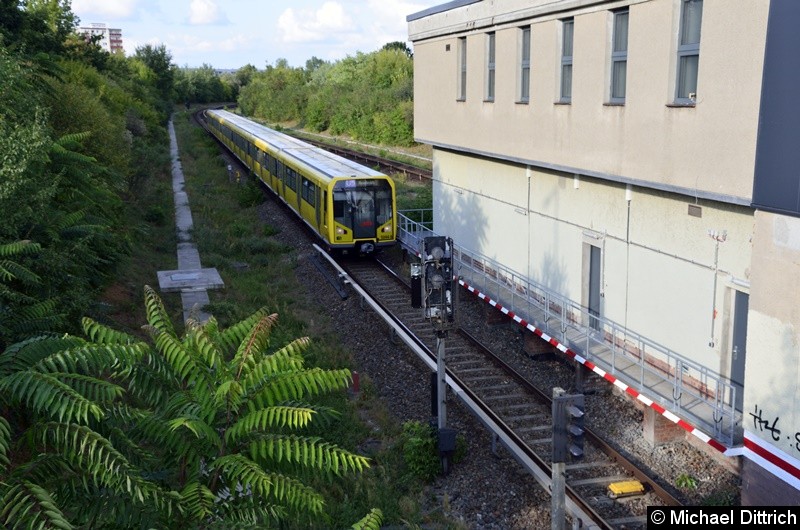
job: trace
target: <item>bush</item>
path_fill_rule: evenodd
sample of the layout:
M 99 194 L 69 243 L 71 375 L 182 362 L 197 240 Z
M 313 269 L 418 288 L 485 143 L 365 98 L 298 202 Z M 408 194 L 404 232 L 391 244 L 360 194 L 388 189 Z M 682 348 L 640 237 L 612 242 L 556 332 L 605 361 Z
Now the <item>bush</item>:
M 426 482 L 432 481 L 441 471 L 441 464 L 438 454 L 436 433 L 433 428 L 418 421 L 409 421 L 404 424 L 402 437 L 403 443 L 403 453 L 406 465 L 411 474 L 417 478 Z

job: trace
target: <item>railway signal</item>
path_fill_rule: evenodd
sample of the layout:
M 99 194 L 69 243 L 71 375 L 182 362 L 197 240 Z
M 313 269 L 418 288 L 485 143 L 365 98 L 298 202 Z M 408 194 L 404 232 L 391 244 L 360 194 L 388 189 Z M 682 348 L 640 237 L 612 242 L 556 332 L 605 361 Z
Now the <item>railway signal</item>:
M 419 282 L 421 292 L 417 300 L 412 293 L 412 307 L 415 302 L 420 306 L 424 305 L 424 312 L 425 318 L 430 320 L 437 331 L 444 332 L 455 326 L 455 310 L 457 291 L 456 279 L 453 273 L 452 252 L 453 243 L 451 238 L 440 236 L 430 236 L 423 239 L 421 271 L 422 275 Z M 414 281 L 414 269 L 412 269 L 412 286 Z
M 585 428 L 584 424 L 585 410 L 583 394 L 561 394 L 553 398 L 552 406 L 553 422 L 553 462 L 566 462 L 567 458 L 574 461 L 582 459 L 584 455 L 584 448 Z
M 448 331 L 456 325 L 456 312 L 457 280 L 454 274 L 452 255 L 453 243 L 451 238 L 440 236 L 431 236 L 423 239 L 420 251 L 421 261 L 411 265 L 412 307 L 423 309 L 424 317 L 431 321 L 436 332 L 437 342 L 437 369 L 431 382 L 431 394 L 438 427 L 438 446 L 444 473 L 449 472 L 449 463 L 455 448 L 456 430 L 447 428 L 446 413 L 446 388 L 445 341 Z

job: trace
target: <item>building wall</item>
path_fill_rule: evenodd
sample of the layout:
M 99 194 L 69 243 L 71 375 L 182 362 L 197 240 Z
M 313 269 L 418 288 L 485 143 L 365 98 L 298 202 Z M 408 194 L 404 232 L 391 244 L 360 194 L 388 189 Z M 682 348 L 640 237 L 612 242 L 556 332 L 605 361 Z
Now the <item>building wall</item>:
M 745 428 L 757 436 L 778 447 L 791 456 L 800 459 L 800 364 L 797 359 L 800 348 L 800 302 L 800 219 L 759 211 L 755 216 L 753 284 L 758 286 L 751 295 L 748 327 L 745 406 Z
M 735 0 L 704 4 L 697 105 L 673 107 L 680 3 L 674 0 L 655 0 L 644 2 L 505 1 L 481 2 L 410 22 L 409 32 L 415 46 L 415 134 L 420 141 L 484 153 L 493 153 L 542 165 L 552 165 L 627 181 L 640 181 L 713 196 L 717 194 L 738 199 L 739 204 L 748 204 L 752 193 L 753 171 L 768 0 Z M 626 101 L 624 106 L 607 106 L 612 9 L 629 4 L 630 8 Z M 560 17 L 575 16 L 572 104 L 557 104 L 561 46 Z M 531 98 L 528 104 L 517 103 L 519 26 L 532 24 Z M 496 31 L 497 59 L 496 99 L 485 103 L 486 31 Z M 458 37 L 467 36 L 467 100 L 457 101 Z M 562 10 L 558 8 L 584 5 L 575 10 Z M 731 39 L 726 35 L 741 35 L 747 38 Z M 522 16 L 537 11 L 533 19 Z
M 568 298 L 585 304 L 583 250 L 587 241 L 603 250 L 601 315 L 612 320 L 716 372 L 729 373 L 730 291 L 748 282 L 753 226 L 752 211 L 748 208 L 702 201 L 702 218 L 689 215 L 686 197 L 636 187 L 627 193 L 625 185 L 548 170 L 442 150 L 434 150 L 434 230 L 453 238 L 456 244 L 485 255 Z M 726 240 L 719 244 L 707 234 L 709 229 L 728 233 Z

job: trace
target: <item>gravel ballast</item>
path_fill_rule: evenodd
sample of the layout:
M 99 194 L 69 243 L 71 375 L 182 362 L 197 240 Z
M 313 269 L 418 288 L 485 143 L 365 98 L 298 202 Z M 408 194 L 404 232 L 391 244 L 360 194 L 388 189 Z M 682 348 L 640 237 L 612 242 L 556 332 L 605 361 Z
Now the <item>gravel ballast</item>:
M 260 208 L 261 218 L 279 231 L 273 238 L 296 249 L 296 271 L 311 318 L 308 335 L 336 333 L 341 345 L 352 353 L 355 364 L 352 369 L 371 382 L 386 407 L 399 423 L 414 420 L 426 423 L 430 420 L 430 378 L 428 368 L 405 345 L 392 342 L 387 326 L 370 310 L 362 308 L 355 293 L 343 301 L 310 261 L 314 251 L 310 234 L 277 199 L 270 196 Z M 421 494 L 424 510 L 440 513 L 464 528 L 487 529 L 550 529 L 550 496 L 501 446 L 493 453 L 490 433 L 455 398 L 448 401 L 448 424 L 464 435 L 467 442 L 467 457 L 453 467 L 447 476 L 440 476 Z M 734 471 L 737 461 L 714 456 L 687 438 L 653 447 L 642 436 L 643 410 L 631 399 L 615 391 L 604 380 L 591 381 L 596 392 L 587 399 L 587 425 L 618 450 L 659 479 L 660 484 L 686 505 L 717 504 L 739 505 L 739 478 Z M 535 360 L 524 354 L 522 330 L 514 323 L 489 325 L 487 317 L 488 305 L 465 291 L 460 294 L 459 317 L 461 325 L 540 388 L 569 385 L 574 378 L 572 366 L 563 360 Z M 382 258 L 403 274 L 407 274 L 399 248 L 382 252 Z

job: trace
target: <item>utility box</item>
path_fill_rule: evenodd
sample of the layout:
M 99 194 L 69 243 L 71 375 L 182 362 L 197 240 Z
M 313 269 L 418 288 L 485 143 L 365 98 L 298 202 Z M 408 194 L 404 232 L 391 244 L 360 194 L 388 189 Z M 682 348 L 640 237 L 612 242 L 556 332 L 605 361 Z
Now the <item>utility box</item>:
M 438 432 L 438 448 L 440 455 L 442 455 L 454 452 L 456 448 L 457 430 L 449 428 L 440 428 Z

